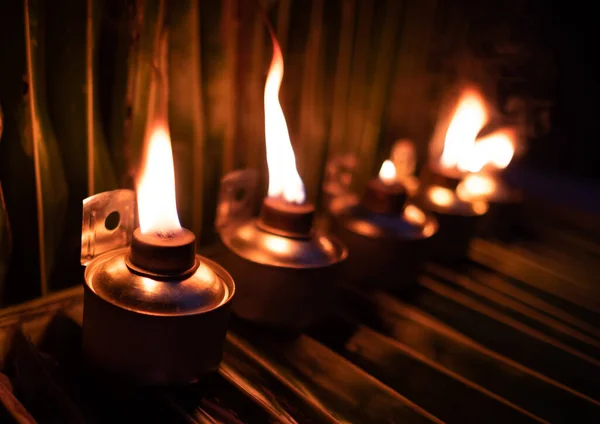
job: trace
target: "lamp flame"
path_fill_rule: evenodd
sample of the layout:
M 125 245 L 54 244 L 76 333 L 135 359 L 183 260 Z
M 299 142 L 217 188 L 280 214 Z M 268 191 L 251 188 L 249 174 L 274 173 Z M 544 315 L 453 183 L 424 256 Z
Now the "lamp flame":
M 506 168 L 512 159 L 515 151 L 514 144 L 515 136 L 515 132 L 509 129 L 505 128 L 497 131 L 476 141 L 471 151 L 459 165 L 463 170 L 475 173 L 481 171 L 484 167 L 488 166 L 500 169 Z
M 475 89 L 470 88 L 464 91 L 459 101 L 446 134 L 443 151 L 440 160 L 441 166 L 447 168 L 457 168 L 461 171 L 475 173 L 486 167 L 501 169 L 505 168 L 511 161 L 515 151 L 514 147 L 516 135 L 513 130 L 506 128 L 501 129 L 480 139 L 476 139 L 478 134 L 487 123 L 489 118 L 485 103 L 480 94 Z
M 457 167 L 462 168 L 462 161 L 467 156 L 474 146 L 477 135 L 486 123 L 488 119 L 488 114 L 483 100 L 480 94 L 473 89 L 466 89 L 462 95 L 459 101 L 446 134 L 443 151 L 440 159 L 442 167 L 450 168 Z
M 379 178 L 383 183 L 387 185 L 391 185 L 395 183 L 396 179 L 396 169 L 393 162 L 390 160 L 385 160 L 382 165 L 379 174 Z
M 171 234 L 181 229 L 181 225 L 178 216 L 176 206 L 174 167 L 169 131 L 167 125 L 158 125 L 152 131 L 147 147 L 143 171 L 138 182 L 137 191 L 138 210 L 140 225 L 140 229 L 143 234 L 153 233 L 166 234 Z
M 272 33 L 274 51 L 272 60 L 266 80 L 264 95 L 265 121 L 265 131 L 267 159 L 269 174 L 269 180 L 268 197 L 281 197 L 288 202 L 300 204 L 305 201 L 305 192 L 303 183 L 296 168 L 296 162 L 285 118 L 279 100 L 279 93 L 284 71 L 283 59 L 280 46 Z

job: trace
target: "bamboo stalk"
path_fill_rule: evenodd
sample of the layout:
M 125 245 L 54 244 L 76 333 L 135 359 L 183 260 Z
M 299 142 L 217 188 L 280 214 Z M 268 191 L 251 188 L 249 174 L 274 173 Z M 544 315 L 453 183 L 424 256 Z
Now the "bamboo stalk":
M 414 106 L 407 109 L 405 116 L 405 122 L 410 124 L 409 136 L 415 139 L 418 152 L 422 157 L 426 156 L 429 139 L 427 132 L 433 123 L 431 117 L 427 83 L 432 79 L 427 64 L 434 25 L 435 9 L 437 5 L 437 0 L 429 1 L 412 1 L 408 3 L 413 7 L 408 9 L 405 21 L 407 26 L 406 35 L 402 36 L 402 40 L 406 40 L 409 57 L 413 57 L 412 65 L 409 69 L 410 77 L 413 83 L 408 85 L 406 104 Z
M 380 135 L 385 102 L 389 93 L 389 86 L 391 73 L 390 58 L 394 56 L 396 37 L 398 26 L 397 22 L 401 12 L 401 3 L 395 0 L 388 0 L 381 34 L 377 43 L 378 47 L 371 89 L 368 94 L 366 115 L 360 136 L 360 143 L 358 152 L 361 159 L 359 169 L 359 182 L 364 184 L 372 172 Z
M 47 115 L 43 73 L 44 68 L 43 45 L 43 34 L 40 28 L 40 17 L 44 10 L 42 5 L 37 1 L 25 0 L 24 5 L 24 21 L 27 79 L 29 87 L 27 98 L 27 110 L 33 145 L 33 154 L 37 215 L 40 270 L 40 287 L 43 295 L 48 293 L 48 283 L 53 269 L 58 247 L 63 234 L 68 189 L 66 183 L 64 171 L 57 144 L 49 119 Z
M 225 174 L 235 169 L 236 165 L 236 157 L 235 140 L 237 123 L 235 117 L 235 91 L 237 40 L 238 25 L 237 18 L 238 0 L 224 0 L 223 7 L 222 24 L 222 35 L 225 53 L 224 70 L 224 93 L 225 97 L 223 100 L 225 111 L 224 111 L 228 124 L 224 126 L 224 142 L 223 165 L 222 170 Z
M 195 101 L 192 101 L 193 131 L 193 145 L 192 152 L 194 164 L 192 174 L 192 195 L 193 203 L 192 212 L 193 216 L 192 221 L 192 229 L 198 236 L 202 230 L 204 192 L 203 187 L 203 151 L 205 146 L 203 117 L 204 113 L 204 102 L 201 91 L 202 77 L 201 57 L 202 53 L 200 38 L 200 11 L 198 0 L 192 0 L 190 13 L 191 15 L 191 26 L 192 38 L 191 55 L 190 59 L 197 69 L 197 72 L 192 72 L 192 96 Z
M 34 87 L 30 87 L 29 108 L 32 127 L 34 162 L 34 168 L 36 183 L 37 212 L 38 234 L 38 240 L 40 252 L 40 277 L 41 291 L 42 295 L 46 295 L 48 291 L 48 287 L 46 267 L 46 258 L 44 252 L 45 247 L 44 220 L 44 215 L 42 206 L 43 200 L 41 181 L 39 151 L 39 144 L 37 141 L 41 136 L 39 133 L 39 127 L 36 123 L 36 116 Z M 27 77 L 29 81 L 33 81 L 33 70 L 31 44 L 31 26 L 29 10 L 29 1 L 25 0 L 24 4 L 25 8 L 25 14 L 26 30 L 25 34 L 26 42 Z
M 85 8 L 81 13 L 86 13 L 85 28 L 85 53 L 82 58 L 85 65 L 80 68 L 83 72 L 77 75 L 82 79 L 85 85 L 85 92 L 83 101 L 85 113 L 85 131 L 87 154 L 87 188 L 86 192 L 88 196 L 92 195 L 98 192 L 111 190 L 117 187 L 113 164 L 110 157 L 106 143 L 106 138 L 101 123 L 99 106 L 99 98 L 97 94 L 98 76 L 99 70 L 96 66 L 97 47 L 99 44 L 100 26 L 102 10 L 102 3 L 97 0 L 87 0 Z M 80 90 L 73 90 L 73 101 L 79 100 L 74 95 L 80 95 Z M 55 114 L 64 113 L 56 107 Z M 67 42 L 77 43 L 75 41 L 67 38 Z M 71 23 L 74 19 L 67 15 Z M 64 49 L 68 51 L 68 46 Z M 66 32 L 65 36 L 70 34 Z
M 204 105 L 204 140 L 202 155 L 203 166 L 202 223 L 202 236 L 200 240 L 203 245 L 214 241 L 216 237 L 214 222 L 216 214 L 218 192 L 225 159 L 225 126 L 236 124 L 231 122 L 230 109 L 227 102 L 230 95 L 230 88 L 228 84 L 233 80 L 227 75 L 226 54 L 227 44 L 224 23 L 226 18 L 224 17 L 225 9 L 219 2 L 199 2 L 201 22 L 199 26 L 202 49 L 201 62 L 203 82 L 201 88 Z
M 86 84 L 88 88 L 86 91 L 86 110 L 87 132 L 87 154 L 88 176 L 88 196 L 95 194 L 95 167 L 94 153 L 95 149 L 94 130 L 94 121 L 93 114 L 94 114 L 93 65 L 94 49 L 92 4 L 93 0 L 87 0 L 87 15 L 86 38 Z
M 263 103 L 263 96 L 265 80 L 265 27 L 260 13 L 256 12 L 253 14 L 252 47 L 252 61 L 250 71 L 250 81 L 248 95 L 248 105 L 258 105 Z M 257 107 L 249 107 L 250 113 L 248 114 L 249 124 L 249 135 L 246 155 L 246 163 L 249 168 L 260 169 L 264 167 L 266 157 L 264 112 L 263 108 Z M 259 4 L 264 7 L 264 0 L 259 0 Z M 283 3 L 281 3 L 279 8 L 283 7 Z
M 151 119 L 156 97 L 156 90 L 154 60 L 159 56 L 161 35 L 164 23 L 164 0 L 138 0 L 138 10 L 139 46 L 136 57 L 132 59 L 135 63 L 135 73 L 131 105 L 132 109 L 131 135 L 128 156 L 128 173 L 131 179 L 135 179 L 143 149 L 148 128 L 152 124 Z
M 239 18 L 237 36 L 236 85 L 235 89 L 236 99 L 235 110 L 237 117 L 236 155 L 237 167 L 262 168 L 264 156 L 264 117 L 262 105 L 263 101 L 262 95 L 265 81 L 265 26 L 262 16 L 262 9 L 264 5 L 264 0 L 240 2 L 238 13 Z
M 393 74 L 397 77 L 391 81 L 391 95 L 389 99 L 386 119 L 390 126 L 388 133 L 394 137 L 408 137 L 414 141 L 421 156 L 426 155 L 429 138 L 430 118 L 431 113 L 429 109 L 430 98 L 430 92 L 436 78 L 428 67 L 428 59 L 431 51 L 430 42 L 434 31 L 435 11 L 437 0 L 406 0 L 401 28 L 398 37 L 400 41 L 396 53 L 396 63 Z
M 202 228 L 204 189 L 203 191 L 204 153 L 204 100 L 202 96 L 202 79 L 200 31 L 200 10 L 198 0 L 188 0 L 170 4 L 169 16 L 169 123 L 171 131 L 176 177 L 177 200 L 180 219 L 183 225 L 191 229 L 199 238 Z
M 291 0 L 280 0 L 279 5 L 277 19 L 276 34 L 282 53 L 285 58 L 287 47 L 287 41 L 288 37 L 290 16 L 291 6 Z
M 2 304 L 4 289 L 5 277 L 8 270 L 8 266 L 11 255 L 12 245 L 10 224 L 6 207 L 2 186 L 0 183 L 0 304 Z
M 351 81 L 349 97 L 347 107 L 345 139 L 349 151 L 353 153 L 358 153 L 363 126 L 365 102 L 365 97 L 367 89 L 367 68 L 369 63 L 370 43 L 371 26 L 372 26 L 374 4 L 370 1 L 362 0 L 359 1 L 357 25 L 353 56 Z
M 330 135 L 329 156 L 336 154 L 344 153 L 344 145 L 347 113 L 350 88 L 351 62 L 353 50 L 353 37 L 356 19 L 356 0 L 350 0 L 348 1 L 342 1 L 342 24 L 339 36 L 339 47 L 334 81 L 333 108 Z
M 131 135 L 133 111 L 133 105 L 137 72 L 139 49 L 139 23 L 135 21 L 136 7 L 136 0 L 126 0 L 114 14 L 107 14 L 104 19 L 108 18 L 117 23 L 111 31 L 103 30 L 101 37 L 107 33 L 111 37 L 115 37 L 112 46 L 114 50 L 114 70 L 112 74 L 112 89 L 110 93 L 110 119 L 106 133 L 109 143 L 110 155 L 113 159 L 114 168 L 116 172 L 115 185 L 121 187 L 128 188 L 132 187 L 132 181 L 128 173 L 128 155 L 131 150 Z M 96 97 L 102 97 L 101 93 Z
M 313 0 L 311 9 L 307 43 L 304 55 L 304 66 L 302 82 L 302 90 L 300 94 L 300 110 L 298 135 L 302 162 L 303 164 L 302 175 L 306 189 L 308 198 L 314 201 L 319 191 L 319 179 L 321 172 L 320 165 L 323 161 L 324 153 L 326 149 L 326 142 L 323 106 L 324 99 L 322 87 L 320 83 L 322 79 L 322 39 L 323 17 L 323 0 Z
M 11 237 L 10 223 L 8 218 L 8 214 L 1 182 L 0 180 L 0 304 L 2 304 L 3 296 L 3 290 L 5 281 L 5 277 L 8 269 L 8 265 L 11 255 L 12 242 Z M 3 114 L 1 104 L 0 106 L 0 142 L 2 141 L 3 125 Z

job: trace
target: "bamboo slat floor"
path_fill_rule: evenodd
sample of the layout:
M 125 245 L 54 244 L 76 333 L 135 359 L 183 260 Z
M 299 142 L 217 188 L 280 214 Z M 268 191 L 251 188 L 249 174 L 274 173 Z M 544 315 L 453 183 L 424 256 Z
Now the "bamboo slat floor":
M 300 334 L 258 328 L 232 318 L 221 369 L 192 387 L 142 390 L 99 380 L 86 373 L 80 347 L 82 292 L 80 286 L 0 312 L 0 398 L 2 402 L 0 421 L 5 422 L 184 422 L 189 423 L 346 422 L 600 422 L 600 298 L 593 274 L 587 281 L 572 281 L 575 277 L 564 272 L 569 256 L 547 256 L 553 248 L 529 243 L 502 244 L 475 239 L 468 260 L 453 268 L 431 263 L 410 292 L 393 294 L 342 285 L 340 300 L 323 323 Z

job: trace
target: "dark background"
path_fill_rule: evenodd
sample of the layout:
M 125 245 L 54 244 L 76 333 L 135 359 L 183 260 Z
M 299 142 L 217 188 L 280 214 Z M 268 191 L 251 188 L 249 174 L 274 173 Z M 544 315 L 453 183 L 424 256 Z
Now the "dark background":
M 526 163 L 543 169 L 548 172 L 595 179 L 600 177 L 600 163 L 598 156 L 598 73 L 596 49 L 593 45 L 597 35 L 597 26 L 590 9 L 574 7 L 570 2 L 548 2 L 547 23 L 544 33 L 548 47 L 553 53 L 557 69 L 555 96 L 555 107 L 551 114 L 552 130 L 549 136 L 531 139 Z

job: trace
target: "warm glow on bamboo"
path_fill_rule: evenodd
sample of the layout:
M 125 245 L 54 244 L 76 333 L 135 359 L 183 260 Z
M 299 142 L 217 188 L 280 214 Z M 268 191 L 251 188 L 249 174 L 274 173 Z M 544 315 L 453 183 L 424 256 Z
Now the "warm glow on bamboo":
M 264 96 L 265 120 L 265 131 L 267 158 L 269 173 L 269 180 L 268 197 L 281 198 L 289 202 L 300 204 L 305 201 L 305 192 L 303 183 L 296 168 L 296 162 L 285 118 L 279 100 L 279 93 L 284 71 L 284 65 L 281 50 L 276 39 L 272 37 L 274 51 L 266 82 Z
M 141 232 L 145 234 L 152 233 L 169 234 L 181 229 L 176 207 L 175 183 L 173 159 L 169 130 L 165 125 L 157 125 L 153 130 L 147 145 L 143 171 L 138 182 L 137 191 L 138 210 Z

